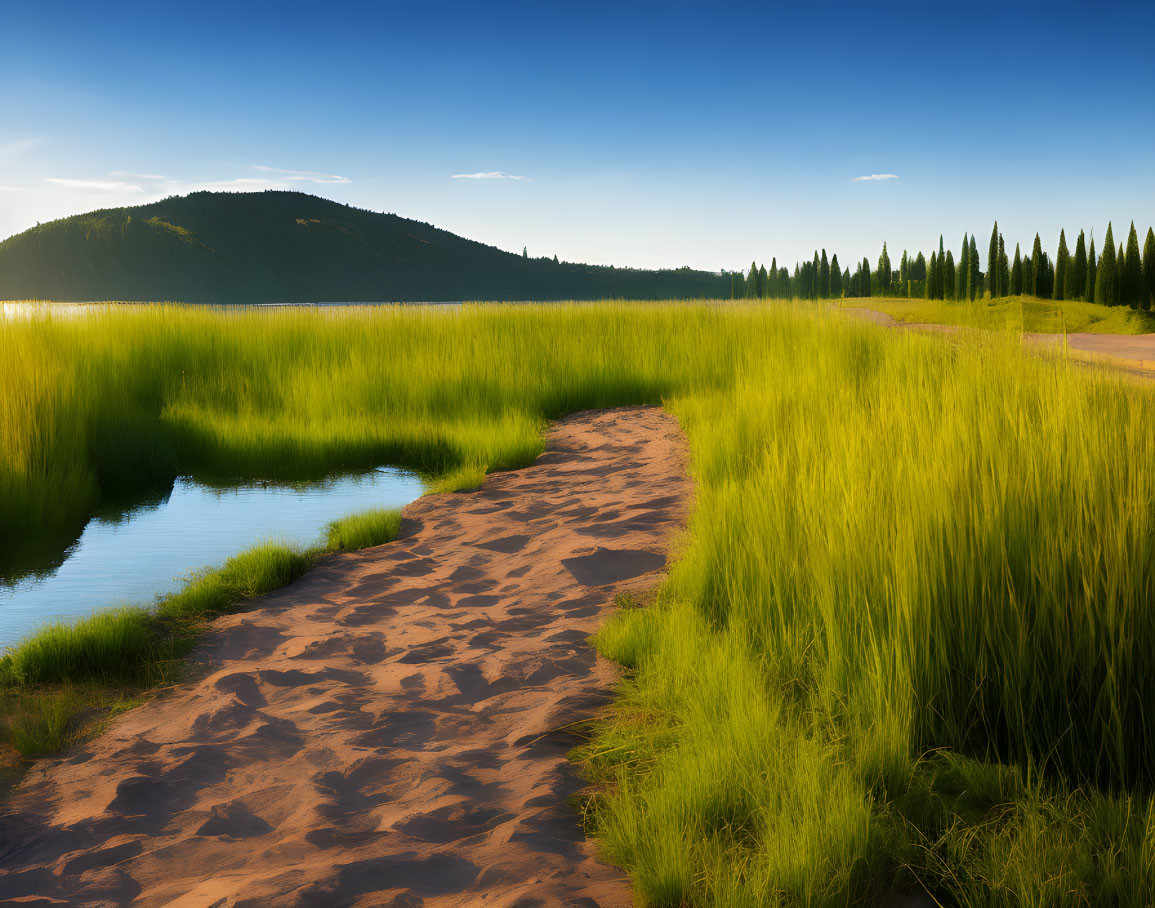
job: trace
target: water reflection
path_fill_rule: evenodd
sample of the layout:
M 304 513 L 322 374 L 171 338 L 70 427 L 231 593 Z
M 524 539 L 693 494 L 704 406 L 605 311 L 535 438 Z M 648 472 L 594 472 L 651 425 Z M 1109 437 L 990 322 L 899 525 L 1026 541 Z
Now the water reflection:
M 328 521 L 371 507 L 400 507 L 418 497 L 424 489 L 415 475 L 388 467 L 365 474 L 337 476 L 319 482 L 295 484 L 250 483 L 224 489 L 212 488 L 188 479 L 177 479 L 168 497 L 110 516 L 93 518 L 53 571 L 0 585 L 0 650 L 46 621 L 88 614 L 94 608 L 122 602 L 149 602 L 157 594 L 176 590 L 182 576 L 203 565 L 217 563 L 257 541 L 270 537 L 306 546 L 316 542 Z

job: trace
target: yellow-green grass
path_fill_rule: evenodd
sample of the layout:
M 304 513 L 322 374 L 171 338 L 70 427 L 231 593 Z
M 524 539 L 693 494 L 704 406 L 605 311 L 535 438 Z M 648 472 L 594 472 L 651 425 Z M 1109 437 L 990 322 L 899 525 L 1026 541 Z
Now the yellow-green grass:
M 621 609 L 597 644 L 630 669 L 613 712 L 597 724 L 580 760 L 592 780 L 585 815 L 607 854 L 631 872 L 640 901 L 649 904 L 875 904 L 887 895 L 927 889 L 946 904 L 1147 904 L 1155 898 L 1154 728 L 1144 714 L 1155 697 L 1155 628 L 1146 605 L 1155 599 L 1155 438 L 1152 389 L 1048 356 L 1023 357 L 1016 333 L 969 333 L 951 342 L 836 318 L 817 307 L 770 304 L 228 312 L 136 307 L 63 320 L 46 316 L 0 325 L 0 342 L 33 368 L 3 375 L 13 389 L 0 402 L 0 456 L 4 530 L 81 517 L 102 490 L 133 479 L 108 458 L 118 432 L 128 439 L 143 475 L 294 476 L 327 469 L 392 461 L 474 485 L 484 471 L 525 463 L 541 450 L 545 421 L 570 410 L 619 404 L 665 403 L 689 437 L 697 496 L 685 548 L 653 605 Z M 47 491 L 70 476 L 90 498 L 66 512 L 48 505 Z
M 989 329 L 1051 334 L 1078 333 L 1101 333 L 1135 335 L 1155 332 L 1155 318 L 1150 313 L 1123 306 L 1108 306 L 1095 303 L 1071 300 L 1058 301 L 1024 296 L 1012 296 L 971 302 L 896 298 L 875 298 L 842 301 L 844 305 L 859 305 L 886 313 L 897 320 L 906 323 L 952 325 Z
M 326 528 L 326 549 L 333 551 L 344 551 L 369 548 L 385 544 L 395 539 L 401 528 L 401 511 L 396 509 L 375 508 L 347 516 L 331 522 Z

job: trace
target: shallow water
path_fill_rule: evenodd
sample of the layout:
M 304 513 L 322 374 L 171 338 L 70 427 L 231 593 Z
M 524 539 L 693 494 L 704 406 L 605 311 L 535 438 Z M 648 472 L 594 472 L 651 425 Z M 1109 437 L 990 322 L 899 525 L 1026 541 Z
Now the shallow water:
M 183 576 L 202 566 L 219 563 L 257 541 L 272 538 L 306 546 L 317 542 L 328 521 L 371 507 L 400 507 L 422 495 L 423 487 L 416 475 L 383 467 L 370 473 L 335 477 L 319 482 L 289 486 L 266 483 L 245 484 L 223 490 L 211 488 L 187 479 L 177 479 L 168 498 L 115 519 L 92 518 L 59 567 L 47 574 L 0 586 L 0 651 L 47 621 L 88 615 L 93 609 L 125 602 L 148 603 L 158 594 L 176 591 Z

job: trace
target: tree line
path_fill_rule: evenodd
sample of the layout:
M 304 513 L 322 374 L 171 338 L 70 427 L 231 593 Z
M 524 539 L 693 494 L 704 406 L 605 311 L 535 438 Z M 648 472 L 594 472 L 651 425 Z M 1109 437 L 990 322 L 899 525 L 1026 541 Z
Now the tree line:
M 880 296 L 972 301 L 984 296 L 997 297 L 1024 295 L 1061 300 L 1080 300 L 1147 310 L 1155 306 L 1155 230 L 1149 228 L 1141 251 L 1133 221 L 1125 244 L 1115 245 L 1112 224 L 1108 224 L 1101 253 L 1097 256 L 1094 235 L 1089 242 L 1081 229 L 1072 254 L 1062 229 L 1053 261 L 1043 249 L 1038 233 L 1028 254 L 1024 254 L 1017 243 L 1011 260 L 1003 236 L 995 222 L 987 249 L 987 270 L 982 272 L 976 237 L 964 233 L 958 257 L 944 246 L 943 237 L 928 258 L 921 251 L 912 257 L 905 249 L 895 269 L 885 243 L 873 271 L 869 259 L 854 263 L 854 271 L 840 265 L 836 253 L 828 259 L 826 250 L 815 251 L 813 260 L 795 264 L 792 272 L 772 259 L 769 269 L 752 262 L 748 273 L 731 273 L 732 298 L 827 299 Z

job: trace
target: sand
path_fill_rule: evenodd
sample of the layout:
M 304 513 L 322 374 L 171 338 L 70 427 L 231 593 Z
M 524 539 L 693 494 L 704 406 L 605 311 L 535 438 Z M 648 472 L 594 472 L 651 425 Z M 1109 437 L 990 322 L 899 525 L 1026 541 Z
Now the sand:
M 599 860 L 566 800 L 581 787 L 565 757 L 577 740 L 562 727 L 603 710 L 618 674 L 585 641 L 612 609 L 615 593 L 653 587 L 686 514 L 690 493 L 683 440 L 673 418 L 653 407 L 579 413 L 555 425 L 546 451 L 530 468 L 492 475 L 479 492 L 425 496 L 405 509 L 401 539 L 386 546 L 328 558 L 299 582 L 254 602 L 245 612 L 219 620 L 196 652 L 192 679 L 115 721 L 103 735 L 59 758 L 41 761 L 0 810 L 0 897 L 29 904 L 230 906 L 235 905 L 534 905 L 613 906 L 631 903 L 625 872 Z

